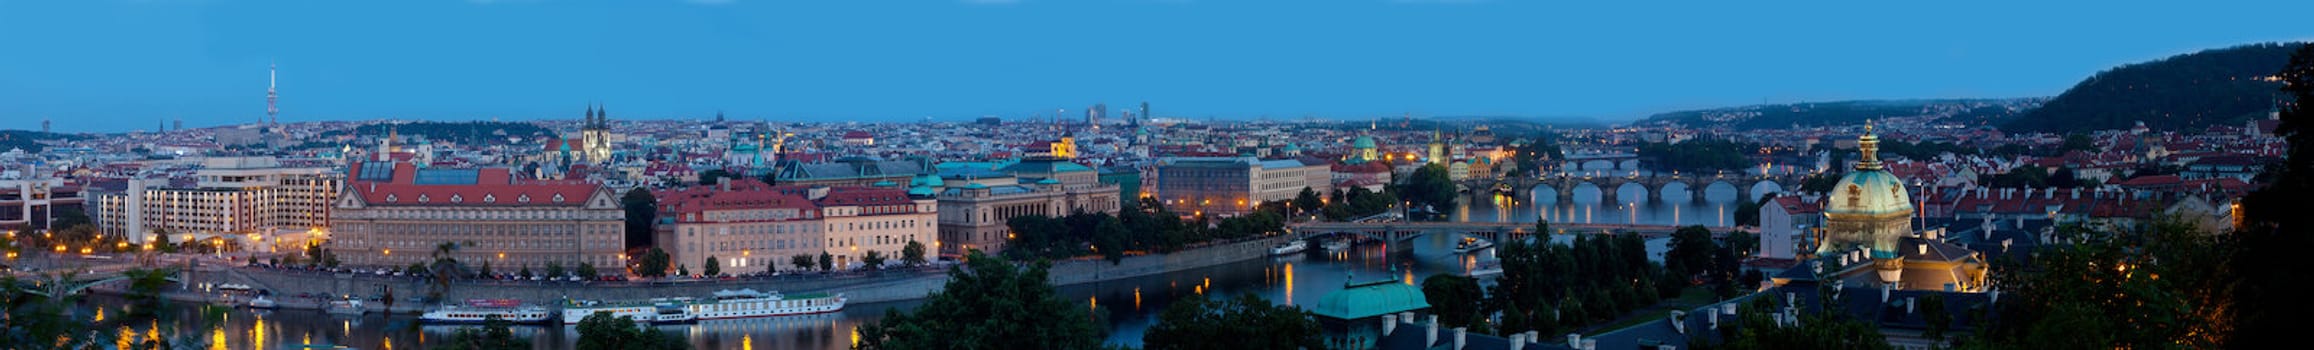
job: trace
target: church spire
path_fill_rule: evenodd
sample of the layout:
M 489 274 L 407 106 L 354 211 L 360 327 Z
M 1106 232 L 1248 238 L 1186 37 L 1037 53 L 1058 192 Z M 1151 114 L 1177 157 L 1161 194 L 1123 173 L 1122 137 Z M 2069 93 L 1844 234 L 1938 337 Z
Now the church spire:
M 1877 155 L 1879 139 L 1874 132 L 1872 122 L 1867 120 L 1864 127 L 1864 132 L 1859 138 L 1859 149 L 1862 155 L 1861 160 L 1855 165 L 1855 169 L 1867 171 L 1882 169 L 1882 164 Z

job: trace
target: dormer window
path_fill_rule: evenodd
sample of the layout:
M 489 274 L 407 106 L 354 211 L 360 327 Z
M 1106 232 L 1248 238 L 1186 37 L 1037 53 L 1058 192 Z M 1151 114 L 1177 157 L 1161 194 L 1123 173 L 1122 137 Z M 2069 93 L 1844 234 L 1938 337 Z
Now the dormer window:
M 428 195 L 422 194 L 421 195 L 417 200 L 420 203 L 426 203 L 430 201 Z
M 488 194 L 486 194 L 485 198 L 482 200 L 486 203 L 494 203 L 495 199 L 494 195 Z
M 397 196 L 392 194 L 390 194 L 385 198 L 387 202 L 397 202 L 398 200 Z
M 560 194 L 556 194 L 552 199 L 553 202 L 557 203 L 561 203 L 565 201 L 565 198 Z
M 453 203 L 461 203 L 462 201 L 462 195 L 454 194 L 452 198 L 449 200 Z
M 528 194 L 519 195 L 519 196 L 517 200 L 519 203 L 530 203 L 530 198 L 526 195 Z

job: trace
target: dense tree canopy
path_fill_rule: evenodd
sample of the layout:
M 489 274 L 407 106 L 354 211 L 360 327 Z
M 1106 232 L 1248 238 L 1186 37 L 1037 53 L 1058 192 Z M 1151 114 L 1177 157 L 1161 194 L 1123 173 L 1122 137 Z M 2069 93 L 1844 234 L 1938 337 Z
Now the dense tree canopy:
M 624 227 L 626 247 L 630 248 L 653 245 L 653 225 L 656 219 L 657 213 L 655 198 L 647 189 L 639 187 L 630 190 L 621 197 L 621 208 L 625 211 L 624 222 Z
M 974 251 L 968 254 L 965 265 L 950 267 L 948 283 L 911 312 L 889 309 L 882 320 L 861 325 L 858 329 L 857 349 L 1086 349 L 1099 347 L 1104 332 L 1097 315 L 1077 302 L 1062 300 L 1047 280 L 1048 263 L 1041 262 L 1017 264 L 989 257 Z
M 690 345 L 677 336 L 658 331 L 641 325 L 631 318 L 615 316 L 606 311 L 587 316 L 575 327 L 578 335 L 575 347 L 581 349 L 622 349 L 655 350 L 689 349 Z
M 2314 270 L 2314 259 L 2305 258 L 2304 250 L 2314 245 L 2314 215 L 2307 215 L 2305 200 L 2314 197 L 2314 110 L 2308 106 L 2314 99 L 2314 44 L 2299 45 L 2285 67 L 2276 75 L 2283 84 L 2282 92 L 2295 102 L 2281 112 L 2280 132 L 2289 142 L 2286 159 L 2270 177 L 2271 185 L 2242 199 L 2242 208 L 2246 213 L 2242 227 L 2237 230 L 2239 249 L 2230 263 L 2234 273 L 2238 273 L 2240 286 L 2233 294 L 2238 306 L 2233 324 L 2239 331 L 2230 342 L 2243 345 L 2282 344 L 2299 341 L 2305 315 L 2314 315 L 2314 298 L 2307 298 L 2304 289 L 2306 272 Z
M 1131 251 L 1166 252 L 1180 249 L 1184 246 L 1214 240 L 1261 236 L 1284 232 L 1285 217 L 1276 211 L 1265 210 L 1223 219 L 1208 228 L 1201 216 L 1198 222 L 1187 222 L 1152 200 L 1143 200 L 1139 208 L 1128 208 L 1117 216 L 1100 213 L 1081 213 L 1059 218 L 1036 215 L 1016 216 L 1006 222 L 1012 233 L 1005 256 L 1018 260 L 1039 258 L 1064 259 L 1096 254 L 1115 262 Z
M 2034 251 L 2030 263 L 1998 258 L 1992 274 L 1996 288 L 2006 293 L 1997 305 L 1995 322 L 1969 342 L 1987 348 L 2222 348 L 2235 326 L 2229 314 L 2247 310 L 2230 300 L 2235 275 L 2227 265 L 2236 248 L 2230 238 L 2198 231 L 2191 224 L 2164 217 L 2139 230 L 2101 231 L 2071 224 L 2058 227 L 2056 233 L 2073 244 L 2045 245 Z
M 1165 309 L 1144 334 L 1144 349 L 1323 349 L 1322 331 L 1318 322 L 1312 315 L 1294 306 L 1278 305 L 1253 294 L 1244 294 L 1234 298 L 1209 298 L 1203 295 L 1197 295 L 1176 302 Z
M 438 142 L 450 142 L 468 145 L 501 145 L 510 143 L 509 138 L 529 139 L 535 137 L 554 137 L 556 133 L 531 123 L 523 122 L 497 122 L 483 121 L 461 122 L 438 122 L 421 121 L 393 124 L 373 124 L 358 126 L 350 131 L 336 132 L 324 132 L 321 138 L 325 138 L 348 134 L 366 137 L 381 137 L 392 132 L 404 137 L 420 137 Z
M 2292 59 L 2291 52 L 2300 44 L 2255 44 L 2179 55 L 2148 62 L 2125 65 L 2097 73 L 2067 90 L 2040 107 L 2002 125 L 2002 130 L 2056 132 L 2078 130 L 2126 129 L 2141 121 L 2156 130 L 2196 130 L 2215 124 L 2234 124 L 2251 117 L 2262 117 L 2272 108 L 2274 93 L 2281 83 L 2261 79 L 2272 75 Z
M 1441 322 L 1451 327 L 1463 327 L 1482 320 L 1480 312 L 1485 308 L 1485 292 L 1474 278 L 1450 274 L 1435 274 L 1424 279 L 1421 287 L 1427 302 L 1432 306 L 1431 311 L 1441 317 Z
M 1717 139 L 1697 139 L 1676 143 L 1648 143 L 1638 146 L 1638 157 L 1654 160 L 1657 168 L 1661 169 L 1694 172 L 1708 172 L 1745 169 L 1758 165 L 1748 157 L 1761 151 L 1761 147 L 1757 145 Z
M 1427 206 L 1441 213 L 1454 211 L 1457 194 L 1455 185 L 1450 177 L 1445 166 L 1438 164 L 1428 164 L 1419 168 L 1406 178 L 1396 184 L 1391 190 L 1399 199 L 1409 201 L 1415 207 Z

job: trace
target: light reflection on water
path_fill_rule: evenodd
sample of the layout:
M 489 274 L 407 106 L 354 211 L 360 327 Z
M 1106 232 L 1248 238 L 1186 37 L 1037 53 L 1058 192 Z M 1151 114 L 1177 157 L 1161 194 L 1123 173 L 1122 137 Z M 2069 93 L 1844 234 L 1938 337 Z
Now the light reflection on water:
M 1493 250 L 1480 251 L 1481 257 L 1463 257 L 1450 252 L 1456 238 L 1432 235 L 1400 243 L 1414 248 L 1390 251 L 1387 244 L 1365 244 L 1344 252 L 1327 253 L 1316 243 L 1304 254 L 1260 259 L 1153 276 L 1063 287 L 1059 290 L 1067 300 L 1084 300 L 1089 308 L 1107 317 L 1111 343 L 1136 345 L 1155 316 L 1176 300 L 1197 295 L 1228 296 L 1251 293 L 1282 304 L 1306 306 L 1317 302 L 1349 281 L 1393 280 L 1416 285 L 1431 274 L 1467 272 Z M 165 309 L 173 321 L 122 327 L 121 336 L 155 336 L 152 327 L 170 323 L 171 334 L 203 334 L 219 348 L 241 349 L 290 344 L 341 344 L 364 348 L 425 348 L 455 332 L 458 326 L 420 326 L 411 315 L 346 317 L 305 310 L 270 311 L 234 309 L 211 321 L 203 320 L 199 308 L 179 303 Z M 1597 187 L 1581 186 L 1565 204 L 1548 188 L 1539 188 L 1524 198 L 1483 193 L 1462 201 L 1453 217 L 1462 221 L 1495 222 L 1531 222 L 1539 217 L 1562 223 L 1700 224 L 1725 227 L 1732 219 L 1736 189 L 1720 184 L 1705 189 L 1704 202 L 1693 202 L 1687 190 L 1675 185 L 1656 196 L 1640 196 L 1632 184 L 1614 202 L 1604 203 Z M 880 319 L 886 309 L 910 309 L 921 302 L 855 304 L 838 313 L 789 317 L 704 321 L 698 324 L 655 326 L 682 337 L 699 348 L 846 349 L 857 341 L 856 328 L 862 323 Z M 577 333 L 568 326 L 517 326 L 514 333 L 546 348 L 571 348 Z M 92 297 L 83 312 L 93 310 L 93 305 L 124 305 L 120 298 Z M 116 306 L 104 312 L 119 313 Z

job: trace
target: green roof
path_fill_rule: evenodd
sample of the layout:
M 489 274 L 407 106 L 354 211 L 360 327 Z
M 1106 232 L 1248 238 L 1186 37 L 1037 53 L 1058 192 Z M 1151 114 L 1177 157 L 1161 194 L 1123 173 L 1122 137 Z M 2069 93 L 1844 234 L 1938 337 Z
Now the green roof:
M 1361 136 L 1354 140 L 1353 147 L 1359 149 L 1366 149 L 1377 148 L 1377 144 L 1371 136 Z
M 1420 288 L 1393 280 L 1387 280 L 1345 285 L 1344 289 L 1328 294 L 1310 310 L 1315 315 L 1345 320 L 1358 320 L 1401 312 L 1426 309 L 1430 306 Z

